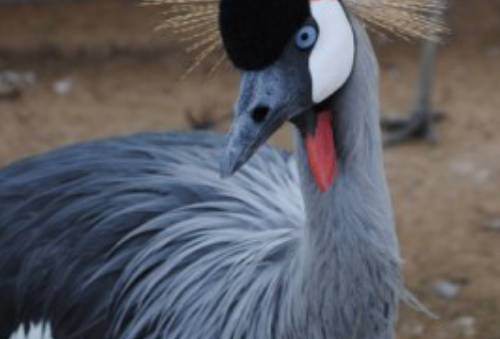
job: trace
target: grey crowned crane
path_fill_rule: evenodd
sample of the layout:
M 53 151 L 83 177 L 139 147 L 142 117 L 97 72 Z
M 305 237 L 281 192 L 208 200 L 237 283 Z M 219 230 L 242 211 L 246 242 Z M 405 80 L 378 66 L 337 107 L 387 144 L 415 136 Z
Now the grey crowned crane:
M 86 338 L 251 339 L 282 338 L 393 339 L 398 303 L 406 295 L 400 272 L 400 256 L 383 165 L 379 117 L 378 74 L 375 56 L 360 19 L 401 34 L 423 36 L 437 27 L 425 19 L 425 13 L 439 9 L 434 1 L 342 0 L 161 0 L 171 8 L 168 23 L 211 42 L 207 51 L 214 50 L 221 41 L 230 60 L 241 72 L 240 96 L 236 105 L 233 125 L 228 137 L 206 132 L 144 134 L 110 139 L 71 146 L 23 160 L 0 171 L 0 336 L 4 339 L 21 323 L 44 321 L 50 323 L 54 338 Z M 287 120 L 296 126 L 296 152 L 294 156 L 262 144 Z
M 435 64 L 438 50 L 438 42 L 429 40 L 422 43 L 420 61 L 419 78 L 416 89 L 416 93 L 415 104 L 409 116 L 405 118 L 382 117 L 382 128 L 386 130 L 385 146 L 393 146 L 405 142 L 419 139 L 427 141 L 431 143 L 436 143 L 438 138 L 434 129 L 434 122 L 443 118 L 442 114 L 433 110 L 432 103 L 432 94 L 434 83 Z
M 382 128 L 386 131 L 385 146 L 393 146 L 401 143 L 418 139 L 424 140 L 433 143 L 437 142 L 438 138 L 434 129 L 434 121 L 440 121 L 443 117 L 442 113 L 433 110 L 432 103 L 432 95 L 435 79 L 435 65 L 438 52 L 438 35 L 423 42 L 421 47 L 421 51 L 419 73 L 419 77 L 416 88 L 415 103 L 409 116 L 405 118 L 382 117 Z M 438 11 L 434 13 L 436 21 L 442 20 L 443 13 Z

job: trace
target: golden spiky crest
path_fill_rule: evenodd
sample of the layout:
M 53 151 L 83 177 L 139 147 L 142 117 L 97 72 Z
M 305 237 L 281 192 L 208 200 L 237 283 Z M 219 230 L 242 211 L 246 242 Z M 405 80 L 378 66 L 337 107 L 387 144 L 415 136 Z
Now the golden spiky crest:
M 442 15 L 446 7 L 446 0 L 343 0 L 343 2 L 350 12 L 366 23 L 368 27 L 377 30 L 381 30 L 398 36 L 407 39 L 417 38 L 422 39 L 438 40 L 441 35 L 446 31 L 445 27 L 442 21 Z
M 377 31 L 387 32 L 406 39 L 412 38 L 436 40 L 447 30 L 442 21 L 442 14 L 446 7 L 446 0 L 341 0 L 348 11 L 366 23 L 368 27 Z M 218 25 L 219 0 L 144 0 L 143 5 L 165 6 L 165 21 L 159 25 L 158 29 L 169 31 L 178 37 L 180 41 L 188 44 L 186 50 L 191 53 L 195 53 L 194 61 L 185 74 L 189 74 L 211 55 L 220 54 L 210 72 L 213 73 L 224 60 L 225 55 L 222 49 L 223 47 Z

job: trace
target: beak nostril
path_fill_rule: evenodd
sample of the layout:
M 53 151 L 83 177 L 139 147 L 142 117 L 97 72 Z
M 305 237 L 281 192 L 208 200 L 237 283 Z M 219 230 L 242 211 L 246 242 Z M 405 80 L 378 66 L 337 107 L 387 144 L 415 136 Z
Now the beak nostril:
M 252 119 L 255 121 L 253 122 L 259 123 L 263 122 L 266 118 L 270 110 L 269 107 L 265 106 L 257 106 L 252 113 Z

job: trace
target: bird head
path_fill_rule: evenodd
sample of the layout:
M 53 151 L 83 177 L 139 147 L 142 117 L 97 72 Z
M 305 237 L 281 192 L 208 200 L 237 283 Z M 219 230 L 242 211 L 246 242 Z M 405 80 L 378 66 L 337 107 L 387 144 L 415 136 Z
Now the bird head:
M 305 141 L 311 171 L 321 191 L 327 191 L 333 183 L 336 175 L 336 155 L 329 101 L 346 82 L 353 68 L 355 51 L 355 38 L 349 18 L 340 1 L 336 0 L 221 0 L 219 21 L 222 39 L 229 58 L 241 72 L 240 96 L 235 107 L 234 120 L 222 163 L 222 173 L 225 177 L 237 171 L 266 140 L 286 121 L 292 121 L 299 129 Z
M 332 110 L 342 89 L 353 75 L 357 58 L 363 54 L 359 47 L 366 38 L 359 35 L 361 27 L 350 19 L 354 17 L 366 25 L 408 38 L 436 38 L 445 30 L 439 18 L 445 7 L 445 0 L 144 0 L 147 4 L 168 6 L 166 20 L 160 27 L 181 36 L 183 41 L 192 41 L 189 51 L 196 51 L 197 55 L 188 73 L 223 46 L 228 57 L 241 73 L 240 95 L 234 111 L 234 120 L 221 166 L 222 176 L 228 176 L 236 172 L 269 137 L 286 121 L 292 121 L 298 128 L 304 140 L 311 172 L 321 191 L 326 191 L 333 185 L 337 171 L 333 114 Z

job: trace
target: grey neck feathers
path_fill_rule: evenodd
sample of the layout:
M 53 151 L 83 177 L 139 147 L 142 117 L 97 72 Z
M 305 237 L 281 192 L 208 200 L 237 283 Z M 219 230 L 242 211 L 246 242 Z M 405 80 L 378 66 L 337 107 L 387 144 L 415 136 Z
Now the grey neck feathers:
M 353 73 L 343 89 L 333 99 L 334 123 L 337 144 L 339 173 L 334 187 L 328 193 L 320 193 L 310 172 L 302 138 L 297 133 L 297 150 L 307 222 L 300 253 L 302 286 L 312 319 L 319 319 L 325 333 L 334 333 L 336 338 L 365 338 L 360 333 L 367 330 L 357 329 L 357 321 L 367 324 L 368 311 L 374 307 L 368 305 L 378 299 L 378 294 L 383 295 L 381 305 L 387 302 L 394 304 L 392 293 L 400 288 L 399 273 L 399 252 L 393 224 L 393 214 L 384 173 L 379 118 L 378 67 L 371 44 L 363 28 L 354 19 L 353 24 L 356 37 L 357 48 Z M 329 323 L 335 324 L 335 328 L 329 328 Z

